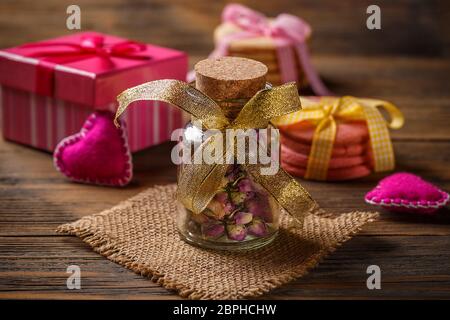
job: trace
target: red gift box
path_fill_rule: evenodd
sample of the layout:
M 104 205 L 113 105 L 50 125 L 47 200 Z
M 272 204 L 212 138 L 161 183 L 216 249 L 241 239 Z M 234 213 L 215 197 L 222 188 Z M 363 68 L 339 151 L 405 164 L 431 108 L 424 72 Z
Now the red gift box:
M 171 49 L 134 42 L 118 37 L 92 32 L 83 32 L 44 41 L 32 43 L 8 49 L 0 50 L 0 74 L 3 134 L 6 139 L 49 151 L 53 151 L 58 142 L 65 137 L 78 132 L 88 115 L 95 110 L 108 110 L 115 111 L 117 107 L 116 96 L 127 88 L 154 80 L 167 78 L 185 80 L 188 65 L 186 53 Z M 181 111 L 163 102 L 138 101 L 123 117 L 127 125 L 128 135 L 131 151 L 136 151 L 169 140 L 173 130 L 183 126 L 183 119 Z

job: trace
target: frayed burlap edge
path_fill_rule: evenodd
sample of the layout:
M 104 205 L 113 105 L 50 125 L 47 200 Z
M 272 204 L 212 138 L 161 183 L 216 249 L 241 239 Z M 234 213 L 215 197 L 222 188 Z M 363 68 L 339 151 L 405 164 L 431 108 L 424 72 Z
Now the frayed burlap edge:
M 103 212 L 82 218 L 72 223 L 62 225 L 57 228 L 56 232 L 58 233 L 77 236 L 84 242 L 91 246 L 94 251 L 105 257 L 109 260 L 125 267 L 140 275 L 148 278 L 159 285 L 169 290 L 173 290 L 179 295 L 184 298 L 191 299 L 213 299 L 210 294 L 197 292 L 193 289 L 177 282 L 169 279 L 165 273 L 159 272 L 141 263 L 136 262 L 129 256 L 117 248 L 117 244 L 114 238 L 107 236 L 103 236 L 96 234 L 99 229 L 95 229 L 91 223 L 98 216 L 106 215 L 112 210 L 128 204 L 131 201 L 139 200 L 147 195 L 145 191 L 133 197 L 120 203 L 116 206 Z M 230 299 L 253 298 L 263 295 L 274 289 L 279 287 L 303 276 L 325 259 L 328 255 L 332 253 L 359 232 L 367 224 L 376 220 L 379 216 L 379 212 L 370 212 L 354 211 L 345 214 L 350 214 L 359 215 L 359 225 L 331 247 L 325 249 L 321 249 L 307 258 L 304 262 L 297 267 L 292 269 L 289 273 L 280 277 L 267 279 L 257 287 L 252 288 L 240 297 L 223 295 L 220 299 Z M 152 187 L 164 192 L 169 192 L 174 189 L 174 185 L 158 186 Z M 316 212 L 322 217 L 334 216 L 334 214 L 328 213 L 321 209 Z

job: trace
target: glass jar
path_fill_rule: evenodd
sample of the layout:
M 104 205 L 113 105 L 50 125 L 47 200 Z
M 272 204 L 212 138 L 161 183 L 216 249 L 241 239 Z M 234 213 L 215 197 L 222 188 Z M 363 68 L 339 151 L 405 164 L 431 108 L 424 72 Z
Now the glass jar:
M 180 203 L 178 204 L 177 221 L 178 230 L 183 240 L 195 245 L 212 249 L 231 250 L 245 250 L 259 248 L 271 242 L 277 235 L 279 224 L 280 206 L 272 196 L 260 185 L 254 181 L 241 164 L 230 164 L 219 188 L 214 197 L 203 212 L 196 214 L 186 208 Z M 185 128 L 182 139 L 182 143 L 192 146 L 204 137 L 205 131 L 189 121 Z M 179 177 L 183 170 L 183 163 L 177 167 Z M 268 136 L 278 132 L 269 129 Z M 279 158 L 279 149 L 277 154 Z
M 195 65 L 196 74 L 195 89 L 189 84 L 176 80 L 157 80 L 128 89 L 118 96 L 119 106 L 116 115 L 117 119 L 132 102 L 139 100 L 162 101 L 176 105 L 190 114 L 193 120 L 203 120 L 206 127 L 217 130 L 205 132 L 198 121 L 188 124 L 181 137 L 189 149 L 189 157 L 197 147 L 194 157 L 186 158 L 184 153 L 187 148 L 183 147 L 181 160 L 176 149 L 172 150 L 172 160 L 179 164 L 177 197 L 178 205 L 176 220 L 180 236 L 189 243 L 208 248 L 230 250 L 244 250 L 258 248 L 271 242 L 278 233 L 281 205 L 301 225 L 306 214 L 317 206 L 308 193 L 284 171 L 279 168 L 280 147 L 278 130 L 273 130 L 269 123 L 274 119 L 300 109 L 300 101 L 295 83 L 291 83 L 272 89 L 266 85 L 267 67 L 259 61 L 235 57 L 204 59 Z M 220 143 L 225 143 L 225 148 L 220 148 Z M 244 142 L 239 138 L 243 132 Z M 228 141 L 230 133 L 233 141 Z
M 279 224 L 280 206 L 272 196 L 245 171 L 246 165 L 232 160 L 233 164 L 229 164 L 220 184 L 211 200 L 203 211 L 199 213 L 194 213 L 179 202 L 177 216 L 177 226 L 182 239 L 192 244 L 212 249 L 233 250 L 245 250 L 259 248 L 271 242 L 277 235 Z M 195 87 L 217 103 L 225 116 L 232 123 L 239 114 L 245 104 L 260 90 L 270 85 L 266 84 L 267 67 L 260 62 L 249 59 L 234 57 L 224 57 L 215 59 L 206 59 L 196 64 L 195 68 L 196 76 Z M 187 124 L 183 133 L 182 140 L 184 148 L 189 147 L 192 153 L 208 135 L 198 122 L 192 122 Z M 274 139 L 279 139 L 277 130 L 269 130 L 264 140 L 260 140 L 262 131 L 256 131 L 258 153 L 261 157 L 259 145 L 263 141 L 268 142 L 273 134 L 277 135 Z M 279 165 L 279 143 L 276 152 L 271 153 L 271 143 L 265 143 L 265 149 L 271 156 L 275 155 Z M 255 150 L 245 147 L 245 159 L 249 159 L 250 154 L 254 155 Z M 178 168 L 178 182 L 186 165 L 181 164 Z M 222 133 L 222 140 L 226 141 L 226 134 Z

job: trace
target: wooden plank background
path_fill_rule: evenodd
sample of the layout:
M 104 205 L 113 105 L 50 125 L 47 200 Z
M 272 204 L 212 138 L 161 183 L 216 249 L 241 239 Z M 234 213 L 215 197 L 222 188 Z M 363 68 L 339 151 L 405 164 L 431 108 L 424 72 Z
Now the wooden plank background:
M 366 0 L 344 0 L 258 1 L 244 2 L 268 15 L 289 12 L 301 16 L 313 25 L 314 33 L 311 48 L 314 54 L 313 61 L 331 89 L 336 93 L 387 99 L 398 105 L 406 116 L 406 125 L 402 130 L 392 132 L 399 170 L 415 172 L 450 191 L 450 23 L 450 7 L 447 1 L 385 0 L 377 2 L 382 12 L 382 30 L 370 31 L 365 27 L 366 9 L 373 2 Z M 152 185 L 175 182 L 175 168 L 169 160 L 170 142 L 135 154 L 135 178 L 131 185 L 123 190 L 70 183 L 54 170 L 50 154 L 0 140 L 0 298 L 93 298 L 180 299 L 175 294 L 101 257 L 75 237 L 55 235 L 57 225 L 106 209 Z M 273 292 L 264 298 L 289 299 L 332 298 L 450 298 L 450 211 L 445 209 L 435 216 L 422 216 L 381 212 L 381 219 L 372 224 L 326 259 L 306 276 Z M 212 30 L 218 24 L 225 1 L 204 1 L 84 0 L 75 2 L 81 7 L 83 30 L 94 30 L 188 51 L 191 65 L 212 51 Z M 72 1 L 60 0 L 23 1 L 3 0 L 0 4 L 0 48 L 70 33 L 65 27 L 66 9 Z M 362 198 L 385 174 L 375 174 L 356 181 L 340 183 L 302 182 L 324 208 L 338 212 L 358 209 L 371 211 Z M 80 265 L 82 272 L 82 290 L 76 291 L 66 289 L 66 267 L 71 264 Z M 382 272 L 382 290 L 366 289 L 366 267 L 372 264 L 380 265 Z

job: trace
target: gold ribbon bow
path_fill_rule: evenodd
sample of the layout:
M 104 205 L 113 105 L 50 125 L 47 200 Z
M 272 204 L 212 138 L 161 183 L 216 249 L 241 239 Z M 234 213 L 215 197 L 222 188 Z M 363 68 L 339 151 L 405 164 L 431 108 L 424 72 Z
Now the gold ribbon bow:
M 376 172 L 392 170 L 395 166 L 395 162 L 393 149 L 389 134 L 388 128 L 395 129 L 402 128 L 404 121 L 403 115 L 397 107 L 387 101 L 372 99 L 365 99 L 348 96 L 340 97 L 322 97 L 319 101 L 315 101 L 301 97 L 303 109 L 297 112 L 277 118 L 273 121 L 277 126 L 287 125 L 306 120 L 311 121 L 316 124 L 316 127 L 309 156 L 305 178 L 309 179 L 324 180 L 327 178 L 328 167 L 331 156 L 337 128 L 336 121 L 365 120 L 367 123 L 374 161 L 374 169 Z M 377 108 L 383 108 L 389 115 L 391 119 L 388 122 Z
M 188 84 L 177 80 L 156 80 L 128 89 L 118 96 L 119 107 L 116 113 L 115 124 L 119 125 L 117 120 L 120 116 L 132 102 L 140 100 L 159 100 L 174 105 L 200 120 L 206 129 L 216 129 L 222 131 L 226 129 L 259 129 L 266 128 L 273 119 L 300 110 L 300 100 L 295 83 L 291 83 L 268 89 L 261 90 L 246 103 L 235 120 L 231 122 L 225 117 L 221 108 L 215 101 Z M 215 195 L 226 172 L 228 164 L 193 164 L 183 164 L 183 169 L 178 180 L 177 198 L 186 208 L 196 213 L 202 212 Z M 301 225 L 305 215 L 315 209 L 317 205 L 306 190 L 294 179 L 281 168 L 273 175 L 259 175 L 260 164 L 241 164 L 254 180 L 266 189 L 289 214 Z M 204 146 L 213 141 L 212 136 L 204 142 L 196 152 L 200 152 Z

